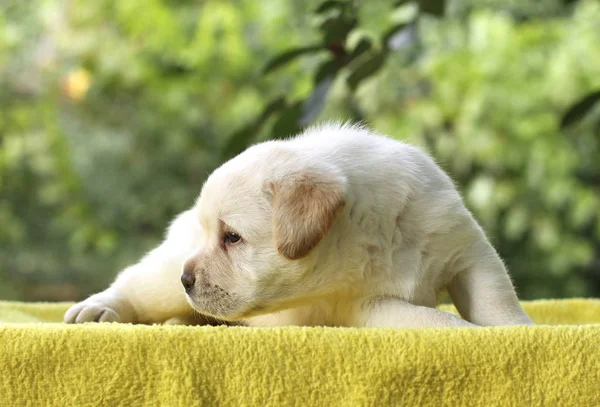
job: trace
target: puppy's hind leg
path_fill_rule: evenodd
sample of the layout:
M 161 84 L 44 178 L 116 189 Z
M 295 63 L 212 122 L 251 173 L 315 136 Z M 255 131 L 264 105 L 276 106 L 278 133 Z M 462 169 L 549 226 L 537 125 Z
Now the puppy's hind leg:
M 520 305 L 513 285 L 504 264 L 481 230 L 477 228 L 476 233 L 477 239 L 462 252 L 451 271 L 455 275 L 448 287 L 449 293 L 457 309 L 463 318 L 475 324 L 482 326 L 509 325 L 533 325 L 532 321 Z
M 418 306 L 399 299 L 389 298 L 381 298 L 383 299 L 372 300 L 362 306 L 359 318 L 356 325 L 361 327 L 396 328 L 420 328 L 443 327 L 475 327 L 477 326 L 456 316 L 440 310 L 423 306 Z

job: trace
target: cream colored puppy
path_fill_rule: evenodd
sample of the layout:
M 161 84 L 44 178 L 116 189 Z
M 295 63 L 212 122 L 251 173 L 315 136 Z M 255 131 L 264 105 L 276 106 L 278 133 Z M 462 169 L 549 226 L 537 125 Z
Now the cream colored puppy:
M 311 129 L 294 139 L 257 144 L 217 169 L 207 180 L 194 208 L 180 215 L 170 227 L 166 240 L 137 264 L 123 271 L 111 287 L 72 307 L 65 315 L 65 322 L 108 321 L 148 323 L 170 321 L 208 323 L 211 318 L 252 326 L 317 325 L 365 327 L 428 327 L 527 324 L 532 323 L 521 307 L 506 269 L 482 230 L 464 205 L 450 178 L 425 154 L 417 148 L 373 133 L 361 127 L 330 125 Z M 464 320 L 435 308 L 438 292 L 446 288 Z

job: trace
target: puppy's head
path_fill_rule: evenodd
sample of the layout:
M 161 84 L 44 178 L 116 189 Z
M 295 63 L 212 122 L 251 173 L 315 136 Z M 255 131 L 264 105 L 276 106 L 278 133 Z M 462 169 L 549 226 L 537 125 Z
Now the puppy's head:
M 307 154 L 282 149 L 280 145 L 267 143 L 250 149 L 225 164 L 211 175 L 204 186 L 196 207 L 199 221 L 203 228 L 203 242 L 197 253 L 186 261 L 182 278 L 190 302 L 199 312 L 226 320 L 235 320 L 279 309 L 299 298 L 310 295 L 311 286 L 308 282 L 315 267 L 308 267 L 311 258 L 328 232 L 340 209 L 344 205 L 346 180 L 336 169 L 321 162 L 316 162 Z

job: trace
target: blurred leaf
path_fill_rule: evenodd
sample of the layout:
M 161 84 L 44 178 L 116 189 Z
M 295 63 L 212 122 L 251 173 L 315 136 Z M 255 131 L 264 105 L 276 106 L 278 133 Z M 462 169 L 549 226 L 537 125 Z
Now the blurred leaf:
M 416 26 L 414 23 L 403 23 L 395 26 L 390 29 L 384 34 L 383 39 L 383 44 L 390 50 L 395 50 L 411 45 L 415 43 L 417 39 Z
M 266 120 L 274 113 L 284 108 L 286 104 L 284 97 L 279 97 L 266 106 L 260 116 L 250 123 L 244 126 L 232 134 L 224 145 L 222 152 L 224 159 L 228 159 L 240 153 L 251 145 L 257 134 Z
M 172 76 L 179 76 L 193 72 L 193 68 L 182 62 L 162 56 L 151 57 L 151 59 L 155 61 L 154 63 L 161 72 L 165 77 Z
M 563 116 L 561 122 L 561 128 L 564 129 L 569 126 L 582 119 L 600 100 L 600 89 L 587 95 L 583 98 L 571 106 Z
M 385 32 L 384 33 L 382 37 L 382 43 L 389 48 L 390 48 L 388 44 L 390 42 L 390 38 L 392 38 L 397 35 L 403 32 L 406 27 L 407 27 L 409 23 L 401 23 L 393 26 Z
M 263 74 L 266 74 L 292 61 L 296 58 L 302 55 L 319 51 L 323 51 L 325 49 L 320 45 L 315 45 L 293 49 L 285 52 L 275 57 L 267 63 L 264 67 L 262 71 Z
M 425 13 L 431 14 L 439 17 L 443 17 L 445 12 L 446 0 L 418 0 L 419 6 L 421 11 Z
M 327 18 L 321 25 L 320 29 L 324 36 L 324 42 L 328 44 L 336 42 L 343 42 L 346 38 L 348 34 L 356 25 L 357 21 L 354 17 L 343 14 Z
M 370 39 L 366 38 L 362 38 L 351 53 L 349 57 L 350 62 L 351 61 L 359 57 L 372 48 L 372 43 Z
M 334 75 L 338 70 L 336 62 L 334 59 L 330 59 L 323 62 L 319 67 L 316 72 L 314 81 L 315 85 L 319 83 L 326 77 L 333 74 Z
M 378 53 L 373 56 L 357 68 L 349 75 L 347 79 L 347 83 L 351 90 L 355 90 L 362 81 L 372 75 L 376 73 L 384 64 L 386 55 L 383 53 Z
M 529 215 L 524 207 L 525 206 L 518 205 L 513 207 L 508 211 L 506 219 L 504 223 L 504 232 L 508 239 L 516 241 L 521 238 L 528 229 L 529 227 Z
M 307 126 L 313 122 L 314 120 L 322 110 L 328 95 L 330 89 L 334 81 L 334 74 L 329 74 L 323 78 L 320 82 L 317 83 L 312 93 L 305 103 L 304 102 L 302 113 L 299 119 L 300 126 L 303 127 Z
M 237 155 L 249 147 L 260 129 L 260 125 L 256 122 L 251 122 L 234 132 L 229 138 L 226 145 L 224 147 L 222 153 L 223 160 L 227 160 Z
M 314 12 L 318 14 L 323 13 L 332 9 L 335 8 L 341 9 L 347 6 L 347 1 L 346 1 L 327 0 L 329 1 L 325 1 L 321 4 L 319 6 Z
M 292 105 L 283 110 L 273 126 L 271 134 L 271 139 L 283 139 L 299 133 L 302 128 L 300 124 L 300 119 L 303 109 L 303 104 L 301 101 L 297 101 Z

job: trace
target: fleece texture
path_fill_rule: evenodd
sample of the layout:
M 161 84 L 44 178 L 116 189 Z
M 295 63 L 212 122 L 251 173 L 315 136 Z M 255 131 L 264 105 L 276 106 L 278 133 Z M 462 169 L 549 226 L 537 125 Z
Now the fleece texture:
M 289 406 L 391 406 L 600 406 L 600 300 L 573 299 L 527 302 L 522 304 L 538 326 L 516 327 L 409 329 L 370 329 L 285 327 L 281 328 L 199 327 L 157 325 L 103 324 L 66 325 L 59 322 L 69 304 L 0 302 L 0 406 Z

